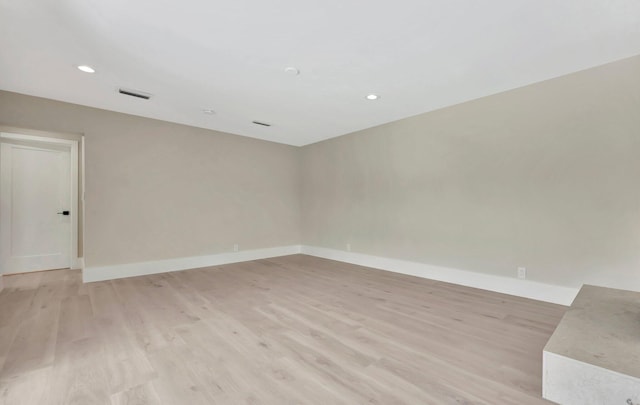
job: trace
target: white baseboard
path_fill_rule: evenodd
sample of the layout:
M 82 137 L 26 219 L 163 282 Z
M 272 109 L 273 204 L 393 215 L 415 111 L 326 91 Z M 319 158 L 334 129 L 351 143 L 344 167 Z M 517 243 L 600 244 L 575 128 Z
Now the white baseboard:
M 354 264 L 384 270 L 435 280 L 528 298 L 564 305 L 570 305 L 580 289 L 560 286 L 530 281 L 456 269 L 420 263 L 337 250 L 325 248 L 301 245 L 301 253 L 314 256 Z
M 91 282 L 145 275 L 198 268 L 241 262 L 268 258 L 296 254 L 301 252 L 301 245 L 286 246 L 207 255 L 145 262 L 106 266 L 88 267 L 83 270 L 83 282 Z
M 578 289 L 536 282 L 528 280 L 523 280 L 420 263 L 324 248 L 302 245 L 286 246 L 209 255 L 107 266 L 90 267 L 84 268 L 84 259 L 79 257 L 76 268 L 83 268 L 83 282 L 91 282 L 153 274 L 241 262 L 302 253 L 309 255 L 404 274 L 523 297 L 569 306 L 577 294 Z
M 72 259 L 72 263 L 71 268 L 74 269 L 84 269 L 84 258 L 82 257 L 77 257 L 79 258 Z

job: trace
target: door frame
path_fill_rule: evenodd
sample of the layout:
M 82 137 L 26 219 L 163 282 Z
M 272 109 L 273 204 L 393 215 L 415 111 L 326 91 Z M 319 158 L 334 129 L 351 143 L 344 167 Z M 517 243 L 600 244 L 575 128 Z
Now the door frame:
M 63 146 L 69 149 L 70 153 L 70 194 L 72 207 L 70 207 L 71 232 L 70 243 L 70 264 L 71 268 L 82 268 L 82 259 L 78 257 L 78 219 L 80 214 L 79 209 L 79 197 L 78 188 L 80 179 L 78 175 L 79 165 L 80 164 L 78 156 L 79 140 L 75 140 L 23 134 L 4 132 L 0 132 L 0 143 L 4 140 L 13 140 Z

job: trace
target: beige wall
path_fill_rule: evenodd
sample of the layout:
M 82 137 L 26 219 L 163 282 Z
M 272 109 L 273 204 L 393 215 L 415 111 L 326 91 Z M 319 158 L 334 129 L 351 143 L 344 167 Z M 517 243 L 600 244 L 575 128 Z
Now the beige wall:
M 299 244 L 299 185 L 297 148 L 228 134 L 6 92 L 0 92 L 0 125 L 66 133 L 80 133 L 85 135 L 86 216 L 84 256 L 87 267 L 184 257 L 233 251 L 233 244 L 239 244 L 241 250 Z
M 0 91 L 0 125 L 86 135 L 86 200 L 85 257 L 88 267 L 227 252 L 238 242 L 241 249 L 303 244 L 345 250 L 347 242 L 357 252 L 505 276 L 515 277 L 517 266 L 526 266 L 530 280 L 569 286 L 591 283 L 640 290 L 640 56 L 630 59 L 304 147 L 298 148 L 174 124 Z
M 529 279 L 558 285 L 579 286 L 582 282 L 640 289 L 640 56 L 630 59 L 329 140 L 303 148 L 302 226 L 303 244 L 345 250 L 347 242 L 357 252 L 512 277 L 518 266 L 526 266 Z

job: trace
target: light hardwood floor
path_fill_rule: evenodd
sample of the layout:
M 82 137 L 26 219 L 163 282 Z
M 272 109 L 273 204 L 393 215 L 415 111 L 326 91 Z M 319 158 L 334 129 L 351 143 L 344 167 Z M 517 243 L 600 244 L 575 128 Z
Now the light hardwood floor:
M 565 307 L 300 255 L 287 257 L 82 285 L 80 271 L 64 270 L 5 277 L 5 288 L 0 294 L 0 404 L 43 404 L 324 404 L 541 404 L 541 350 L 563 314 Z

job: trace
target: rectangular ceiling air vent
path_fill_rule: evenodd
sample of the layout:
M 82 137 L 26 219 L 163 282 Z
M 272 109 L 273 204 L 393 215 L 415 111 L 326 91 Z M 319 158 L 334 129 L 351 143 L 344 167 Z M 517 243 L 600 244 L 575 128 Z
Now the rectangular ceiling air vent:
M 269 127 L 272 125 L 267 123 L 256 121 L 252 121 L 252 123 L 255 123 L 253 124 L 264 126 Z
M 152 94 L 131 90 L 119 88 L 119 93 L 125 95 L 143 99 L 148 100 L 150 99 L 151 95 Z

